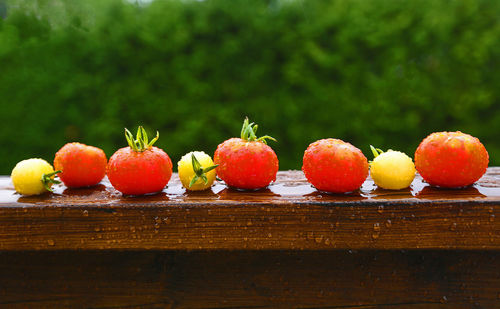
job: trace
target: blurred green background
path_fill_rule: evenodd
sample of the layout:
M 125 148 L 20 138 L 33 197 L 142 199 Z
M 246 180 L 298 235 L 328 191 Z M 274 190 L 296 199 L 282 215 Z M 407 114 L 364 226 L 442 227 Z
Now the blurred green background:
M 310 142 L 327 137 L 341 138 L 357 146 L 370 158 L 369 143 L 383 149 L 399 149 L 412 155 L 422 139 L 433 131 L 460 130 L 478 137 L 490 152 L 490 165 L 500 165 L 500 71 L 497 67 L 500 57 L 500 1 L 474 0 L 453 1 L 441 0 L 341 0 L 329 1 L 307 0 L 269 1 L 247 0 L 157 1 L 150 3 L 115 1 L 0 1 L 0 37 L 0 174 L 8 174 L 17 161 L 31 157 L 40 157 L 52 161 L 56 151 L 67 142 L 78 141 L 103 148 L 108 156 L 126 144 L 123 134 L 124 127 L 135 130 L 142 123 L 152 135 L 154 130 L 161 131 L 157 146 L 164 149 L 175 163 L 184 153 L 197 149 L 212 154 L 219 143 L 238 134 L 245 116 L 258 123 L 260 133 L 275 136 L 279 142 L 270 142 L 280 158 L 280 169 L 300 169 L 304 151 Z

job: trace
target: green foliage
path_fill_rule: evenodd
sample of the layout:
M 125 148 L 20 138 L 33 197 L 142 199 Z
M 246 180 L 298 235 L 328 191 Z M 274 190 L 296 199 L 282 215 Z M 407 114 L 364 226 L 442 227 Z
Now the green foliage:
M 239 136 L 242 122 L 245 116 L 259 124 L 259 135 L 273 135 L 279 142 L 269 142 L 279 156 L 281 169 L 300 169 L 303 152 L 309 143 L 321 138 L 334 137 L 351 142 L 370 156 L 369 144 L 401 150 L 412 155 L 421 140 L 433 131 L 459 130 L 479 137 L 489 151 L 491 165 L 500 165 L 500 71 L 495 70 L 500 57 L 500 2 L 485 0 L 450 1 L 446 0 L 405 1 L 401 0 L 270 1 L 228 0 L 186 1 L 156 1 L 147 6 L 118 1 L 8 1 L 7 19 L 0 21 L 0 142 L 1 174 L 9 173 L 16 162 L 29 157 L 41 157 L 51 161 L 55 152 L 65 143 L 74 140 L 103 148 L 109 157 L 119 147 L 125 147 L 124 127 L 135 131 L 138 124 L 144 125 L 151 136 L 157 129 L 161 135 L 156 145 L 167 151 L 175 163 L 184 153 L 198 149 L 212 154 L 218 144 L 227 138 Z

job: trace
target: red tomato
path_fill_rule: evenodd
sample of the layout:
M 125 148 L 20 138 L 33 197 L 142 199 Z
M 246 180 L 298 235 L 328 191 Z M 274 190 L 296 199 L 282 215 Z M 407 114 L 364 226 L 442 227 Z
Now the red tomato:
M 273 181 L 275 181 L 279 165 L 278 159 L 272 148 L 265 143 L 265 139 L 274 139 L 268 136 L 257 138 L 255 134 L 256 130 L 256 125 L 249 123 L 248 118 L 244 121 L 241 138 L 232 138 L 218 145 L 214 155 L 214 163 L 219 165 L 216 169 L 218 177 L 225 181 L 227 185 L 235 188 L 251 190 L 263 188 L 267 186 Z
M 367 159 L 359 149 L 350 144 L 338 139 L 321 139 L 311 144 L 304 153 L 302 170 L 310 183 L 319 190 L 334 193 L 346 193 L 359 189 L 367 177 L 369 168 Z
M 107 160 L 103 150 L 99 148 L 75 142 L 64 145 L 55 155 L 54 164 L 55 169 L 62 171 L 59 175 L 59 177 L 67 187 L 75 188 L 96 185 L 105 177 Z
M 442 132 L 432 133 L 421 142 L 415 153 L 415 162 L 416 168 L 425 181 L 434 186 L 447 187 L 454 188 L 468 186 L 479 180 L 486 171 L 489 161 L 488 153 L 482 143 L 476 138 L 472 136 L 458 131 L 459 132 Z
M 155 139 L 149 142 L 145 131 L 142 127 L 139 127 L 139 132 L 136 141 L 132 136 L 128 130 L 126 130 L 126 137 L 130 147 L 125 147 L 118 150 L 112 155 L 108 162 L 107 171 L 108 178 L 113 187 L 124 194 L 131 195 L 140 195 L 162 191 L 172 176 L 172 162 L 168 155 L 162 150 L 151 145 L 158 139 L 158 132 Z

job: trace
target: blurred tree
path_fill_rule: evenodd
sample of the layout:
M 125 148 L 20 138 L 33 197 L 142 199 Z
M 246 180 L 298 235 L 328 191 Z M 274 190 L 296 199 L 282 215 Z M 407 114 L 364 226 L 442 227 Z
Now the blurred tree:
M 7 7 L 6 3 L 2 0 L 0 0 L 0 18 L 6 18 L 7 14 Z
M 500 55 L 500 2 L 483 0 L 430 0 L 416 1 L 382 0 L 286 1 L 210 0 L 202 1 L 160 0 L 138 6 L 134 3 L 119 1 L 10 0 L 8 17 L 0 22 L 0 119 L 2 126 L 0 141 L 9 147 L 0 147 L 1 173 L 8 173 L 17 161 L 29 157 L 39 156 L 49 160 L 64 143 L 75 140 L 102 147 L 110 156 L 116 148 L 125 146 L 123 127 L 133 128 L 143 123 L 150 132 L 159 129 L 161 137 L 158 143 L 175 160 L 188 151 L 197 149 L 212 153 L 220 142 L 239 133 L 242 120 L 246 116 L 260 125 L 259 131 L 276 137 L 279 143 L 270 143 L 279 156 L 281 169 L 300 168 L 303 152 L 309 143 L 319 138 L 332 137 L 341 138 L 358 146 L 369 156 L 368 144 L 402 150 L 412 155 L 421 140 L 432 131 L 460 130 L 479 137 L 490 153 L 491 164 L 500 165 L 500 87 L 500 72 L 495 69 Z

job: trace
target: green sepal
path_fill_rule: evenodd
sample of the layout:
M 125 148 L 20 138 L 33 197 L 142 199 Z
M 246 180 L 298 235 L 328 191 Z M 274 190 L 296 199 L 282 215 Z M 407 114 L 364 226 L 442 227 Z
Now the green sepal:
M 218 166 L 218 164 L 204 168 L 203 169 L 201 165 L 194 154 L 192 152 L 191 156 L 192 160 L 192 165 L 195 175 L 190 182 L 189 187 L 190 187 L 201 177 L 205 184 L 209 183 L 208 182 L 208 178 L 206 177 L 206 173 L 214 169 Z
M 157 130 L 155 138 L 150 141 L 149 140 L 147 133 L 143 127 L 139 125 L 135 140 L 132 134 L 129 130 L 125 128 L 125 136 L 128 144 L 132 149 L 134 151 L 138 152 L 142 152 L 151 148 L 154 143 L 159 139 L 159 133 Z
M 59 170 L 50 173 L 44 174 L 42 175 L 41 180 L 43 184 L 45 189 L 48 191 L 53 192 L 52 187 L 51 189 L 50 184 L 59 184 L 62 182 L 60 181 L 52 178 L 52 177 L 59 173 L 63 172 Z
M 201 177 L 204 182 L 205 186 L 208 182 L 208 179 L 204 173 Z
M 196 174 L 197 175 L 198 175 L 200 170 L 202 169 L 201 166 L 201 165 L 193 153 L 191 157 L 192 158 L 192 162 L 193 170 Z
M 217 166 L 218 168 L 218 164 L 216 165 L 215 165 L 205 168 L 203 168 L 203 172 L 206 173 L 216 168 Z
M 253 123 L 254 122 L 250 123 L 248 117 L 246 117 L 243 123 L 242 129 L 241 132 L 241 139 L 247 141 L 251 141 L 249 142 L 256 141 L 261 142 L 265 144 L 267 144 L 266 138 L 274 141 L 276 142 L 278 141 L 274 138 L 270 136 L 266 135 L 259 138 L 257 138 L 256 134 L 258 127 L 258 125 Z
M 192 186 L 193 185 L 196 183 L 199 178 L 196 174 L 191 180 L 189 184 L 190 189 Z
M 370 148 L 374 156 L 374 158 L 375 158 L 384 152 L 384 151 L 378 148 L 376 148 L 371 145 L 370 144 Z

